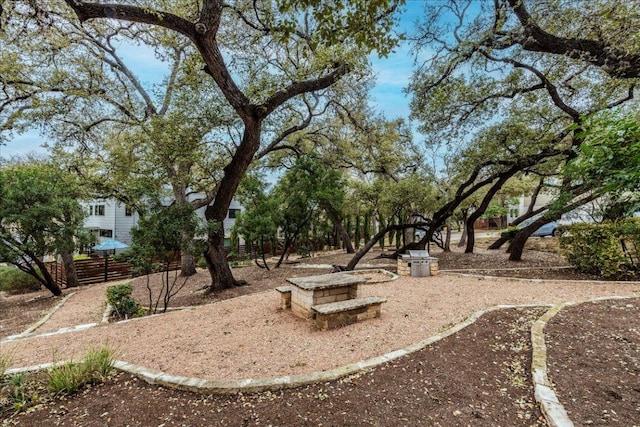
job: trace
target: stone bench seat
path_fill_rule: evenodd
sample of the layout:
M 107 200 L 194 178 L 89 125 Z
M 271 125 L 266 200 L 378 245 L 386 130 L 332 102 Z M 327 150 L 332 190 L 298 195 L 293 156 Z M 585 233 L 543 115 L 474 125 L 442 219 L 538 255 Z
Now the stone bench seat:
M 281 308 L 282 310 L 286 310 L 291 308 L 291 299 L 292 287 L 290 286 L 280 286 L 275 288 L 275 290 L 281 294 Z
M 315 312 L 314 317 L 316 321 L 316 325 L 323 330 L 330 329 L 354 323 L 363 320 L 379 317 L 382 303 L 386 302 L 386 299 L 374 296 L 363 297 L 312 306 L 312 310 Z

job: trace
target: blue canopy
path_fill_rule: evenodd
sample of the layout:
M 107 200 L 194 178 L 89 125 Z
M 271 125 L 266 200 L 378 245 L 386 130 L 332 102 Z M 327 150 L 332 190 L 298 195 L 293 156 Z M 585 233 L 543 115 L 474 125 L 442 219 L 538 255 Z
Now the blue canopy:
M 111 238 L 109 238 L 97 245 L 92 247 L 93 250 L 110 250 L 123 249 L 128 247 L 129 245 L 126 244 Z

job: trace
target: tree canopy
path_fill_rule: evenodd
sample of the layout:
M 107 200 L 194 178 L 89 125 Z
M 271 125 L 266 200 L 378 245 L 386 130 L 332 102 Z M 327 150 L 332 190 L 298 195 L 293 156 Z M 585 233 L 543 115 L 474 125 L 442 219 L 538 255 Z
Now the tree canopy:
M 30 162 L 7 166 L 0 169 L 0 260 L 14 265 L 35 278 L 55 295 L 61 295 L 62 291 L 51 276 L 42 260 L 43 255 L 54 255 L 71 254 L 80 245 L 80 239 L 83 235 L 82 224 L 84 213 L 78 201 L 83 194 L 76 176 L 64 172 L 52 165 L 39 162 Z

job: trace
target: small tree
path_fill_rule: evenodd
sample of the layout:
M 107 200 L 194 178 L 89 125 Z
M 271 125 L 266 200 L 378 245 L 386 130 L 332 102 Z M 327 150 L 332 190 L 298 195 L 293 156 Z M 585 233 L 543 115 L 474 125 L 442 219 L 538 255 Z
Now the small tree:
M 80 185 L 72 175 L 64 172 L 52 165 L 41 162 L 30 162 L 13 165 L 0 169 L 0 261 L 12 264 L 35 278 L 56 296 L 62 295 L 62 291 L 47 269 L 42 259 L 43 255 L 69 255 L 76 248 L 78 236 L 82 235 L 83 211 L 78 201 L 81 196 Z M 67 276 L 72 282 L 75 278 L 73 270 L 67 270 Z
M 166 312 L 170 299 L 178 293 L 187 283 L 189 276 L 183 277 L 182 283 L 178 283 L 179 273 L 176 269 L 173 279 L 170 276 L 169 265 L 171 261 L 175 259 L 181 251 L 192 251 L 192 255 L 204 249 L 201 245 L 191 244 L 185 245 L 182 237 L 186 234 L 195 236 L 201 231 L 196 217 L 192 208 L 188 205 L 174 205 L 167 207 L 163 207 L 148 215 L 141 218 L 137 226 L 132 229 L 133 243 L 125 255 L 134 266 L 133 275 L 147 275 L 146 285 L 148 292 L 148 313 L 157 313 L 160 301 L 163 303 L 162 312 Z M 150 274 L 163 270 L 162 279 L 162 286 L 154 300 L 154 293 L 150 284 Z

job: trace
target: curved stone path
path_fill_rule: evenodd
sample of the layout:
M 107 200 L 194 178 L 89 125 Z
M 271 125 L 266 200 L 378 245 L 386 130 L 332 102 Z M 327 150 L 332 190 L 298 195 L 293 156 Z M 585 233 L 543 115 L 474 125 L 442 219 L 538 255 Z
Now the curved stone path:
M 532 306 L 549 306 L 549 310 L 532 325 L 531 334 L 533 358 L 532 363 L 532 380 L 535 391 L 535 395 L 549 426 L 574 426 L 556 395 L 547 373 L 544 327 L 557 313 L 565 307 L 591 301 L 599 301 L 613 299 L 636 298 L 640 295 L 636 283 L 627 283 L 623 285 L 634 287 L 628 295 L 610 295 L 586 298 L 576 302 L 569 301 L 556 304 L 515 304 L 495 305 L 477 311 L 463 321 L 419 342 L 382 355 L 331 369 L 311 373 L 270 378 L 249 378 L 241 380 L 214 380 L 174 375 L 155 369 L 123 361 L 115 361 L 116 368 L 136 375 L 150 383 L 209 393 L 223 393 L 252 392 L 302 386 L 307 384 L 334 380 L 376 366 L 419 350 L 459 331 L 474 322 L 487 312 L 499 309 Z M 44 337 L 82 331 L 105 323 L 105 307 L 103 303 L 89 307 L 76 303 L 73 292 L 67 296 L 42 319 L 19 334 L 0 340 L 0 349 L 3 344 L 34 337 Z M 101 319 L 95 322 L 71 325 L 59 320 L 68 318 L 65 312 L 79 313 L 82 318 Z M 7 374 L 48 368 L 64 362 L 58 362 L 10 369 Z M 105 286 L 114 284 L 110 283 L 81 290 L 97 295 L 104 295 Z M 502 277 L 492 279 L 510 281 Z M 540 280 L 529 280 L 533 283 L 540 283 Z

